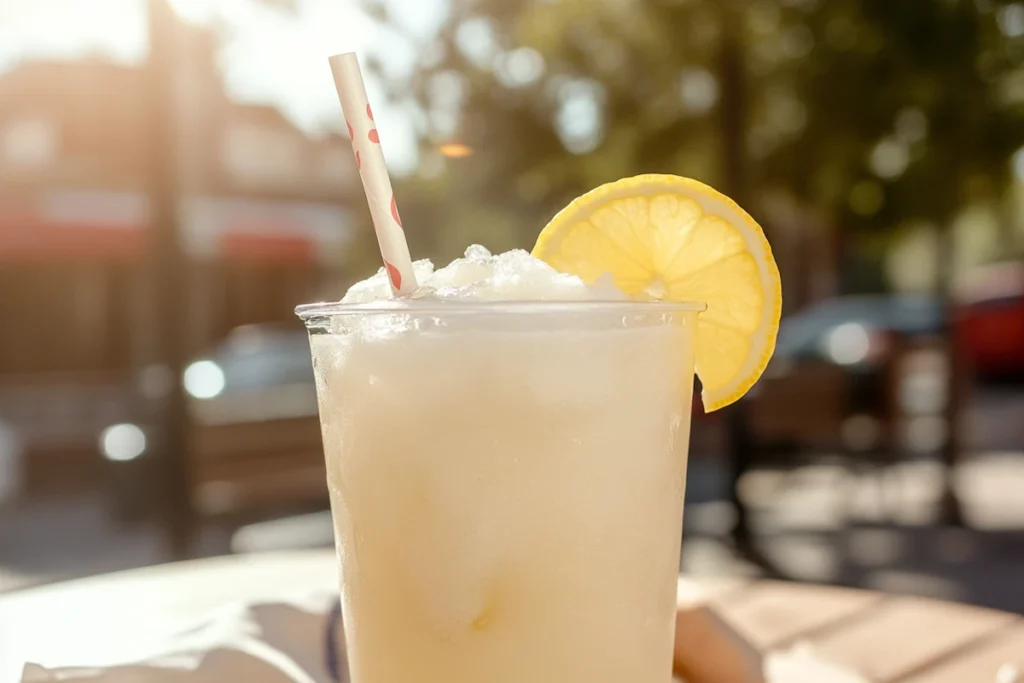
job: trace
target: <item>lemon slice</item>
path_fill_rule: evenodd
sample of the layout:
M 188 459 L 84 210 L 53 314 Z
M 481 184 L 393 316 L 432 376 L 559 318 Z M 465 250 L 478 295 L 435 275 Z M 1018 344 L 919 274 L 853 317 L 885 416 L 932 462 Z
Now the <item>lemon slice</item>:
M 638 298 L 704 302 L 708 307 L 698 318 L 695 355 L 696 371 L 704 388 L 702 397 L 706 412 L 716 410 L 740 399 L 760 377 L 774 350 L 781 312 L 781 284 L 779 272 L 762 229 L 747 213 L 726 196 L 699 181 L 670 175 L 640 175 L 603 185 L 574 200 L 551 220 L 539 236 L 532 254 L 562 272 L 578 275 L 590 284 L 609 273 L 622 291 Z

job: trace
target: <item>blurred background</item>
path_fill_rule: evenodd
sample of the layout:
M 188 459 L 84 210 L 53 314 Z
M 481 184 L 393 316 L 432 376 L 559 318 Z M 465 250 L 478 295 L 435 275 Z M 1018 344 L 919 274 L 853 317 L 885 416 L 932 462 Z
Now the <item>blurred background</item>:
M 413 255 L 446 263 L 475 241 L 495 251 L 531 246 L 540 227 L 571 198 L 603 182 L 645 171 L 698 177 L 738 199 L 765 227 L 782 271 L 786 309 L 776 357 L 756 390 L 736 407 L 695 419 L 682 567 L 703 574 L 756 574 L 942 597 L 1024 612 L 1024 368 L 1024 2 L 992 0 L 415 0 L 0 0 L 0 590 L 189 557 L 331 544 L 309 354 L 295 304 L 340 297 L 347 285 L 376 271 L 379 259 L 326 58 L 339 51 L 359 50 Z

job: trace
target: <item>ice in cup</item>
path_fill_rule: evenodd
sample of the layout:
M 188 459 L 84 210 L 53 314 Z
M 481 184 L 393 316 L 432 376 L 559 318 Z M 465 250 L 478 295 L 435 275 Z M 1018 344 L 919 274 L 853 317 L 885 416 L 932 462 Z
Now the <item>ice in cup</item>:
M 435 272 L 427 261 L 415 264 L 420 293 L 415 299 L 392 300 L 385 272 L 353 287 L 341 303 L 299 307 L 310 333 L 340 570 L 347 645 L 353 683 L 664 683 L 671 679 L 674 616 L 694 370 L 694 338 L 699 304 L 631 301 L 603 280 L 592 287 L 518 250 L 496 256 L 474 246 L 465 257 Z

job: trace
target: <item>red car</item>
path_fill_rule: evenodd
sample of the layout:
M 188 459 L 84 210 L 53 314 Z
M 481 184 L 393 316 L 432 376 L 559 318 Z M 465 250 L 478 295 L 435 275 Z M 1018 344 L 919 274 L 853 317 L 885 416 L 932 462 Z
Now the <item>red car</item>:
M 1024 374 L 1024 263 L 1005 263 L 985 267 L 970 275 L 956 290 L 957 307 L 954 326 L 960 345 L 977 374 L 988 377 L 1018 376 Z

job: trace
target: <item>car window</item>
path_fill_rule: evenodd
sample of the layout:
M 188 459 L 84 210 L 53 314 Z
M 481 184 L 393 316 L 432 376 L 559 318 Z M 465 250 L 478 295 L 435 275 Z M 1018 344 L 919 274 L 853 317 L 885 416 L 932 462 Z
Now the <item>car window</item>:
M 877 317 L 877 312 L 870 302 L 850 299 L 835 299 L 824 302 L 796 315 L 783 320 L 777 342 L 776 355 L 786 359 L 801 356 L 817 355 L 822 337 L 835 326 L 848 322 L 860 322 L 865 325 L 872 319 Z
M 225 392 L 283 386 L 288 384 L 313 382 L 312 364 L 307 340 L 304 334 L 295 336 L 285 335 L 263 338 L 241 345 L 225 344 L 213 358 L 225 373 Z
M 786 358 L 813 356 L 820 353 L 824 336 L 836 326 L 847 323 L 858 323 L 872 329 L 888 329 L 910 334 L 920 334 L 938 331 L 942 328 L 943 312 L 941 301 L 933 297 L 921 296 L 852 296 L 827 300 L 783 321 L 777 343 L 776 355 Z
M 910 334 L 921 334 L 941 331 L 944 325 L 944 310 L 941 300 L 933 297 L 900 297 L 892 300 L 889 307 L 890 324 L 892 328 Z

